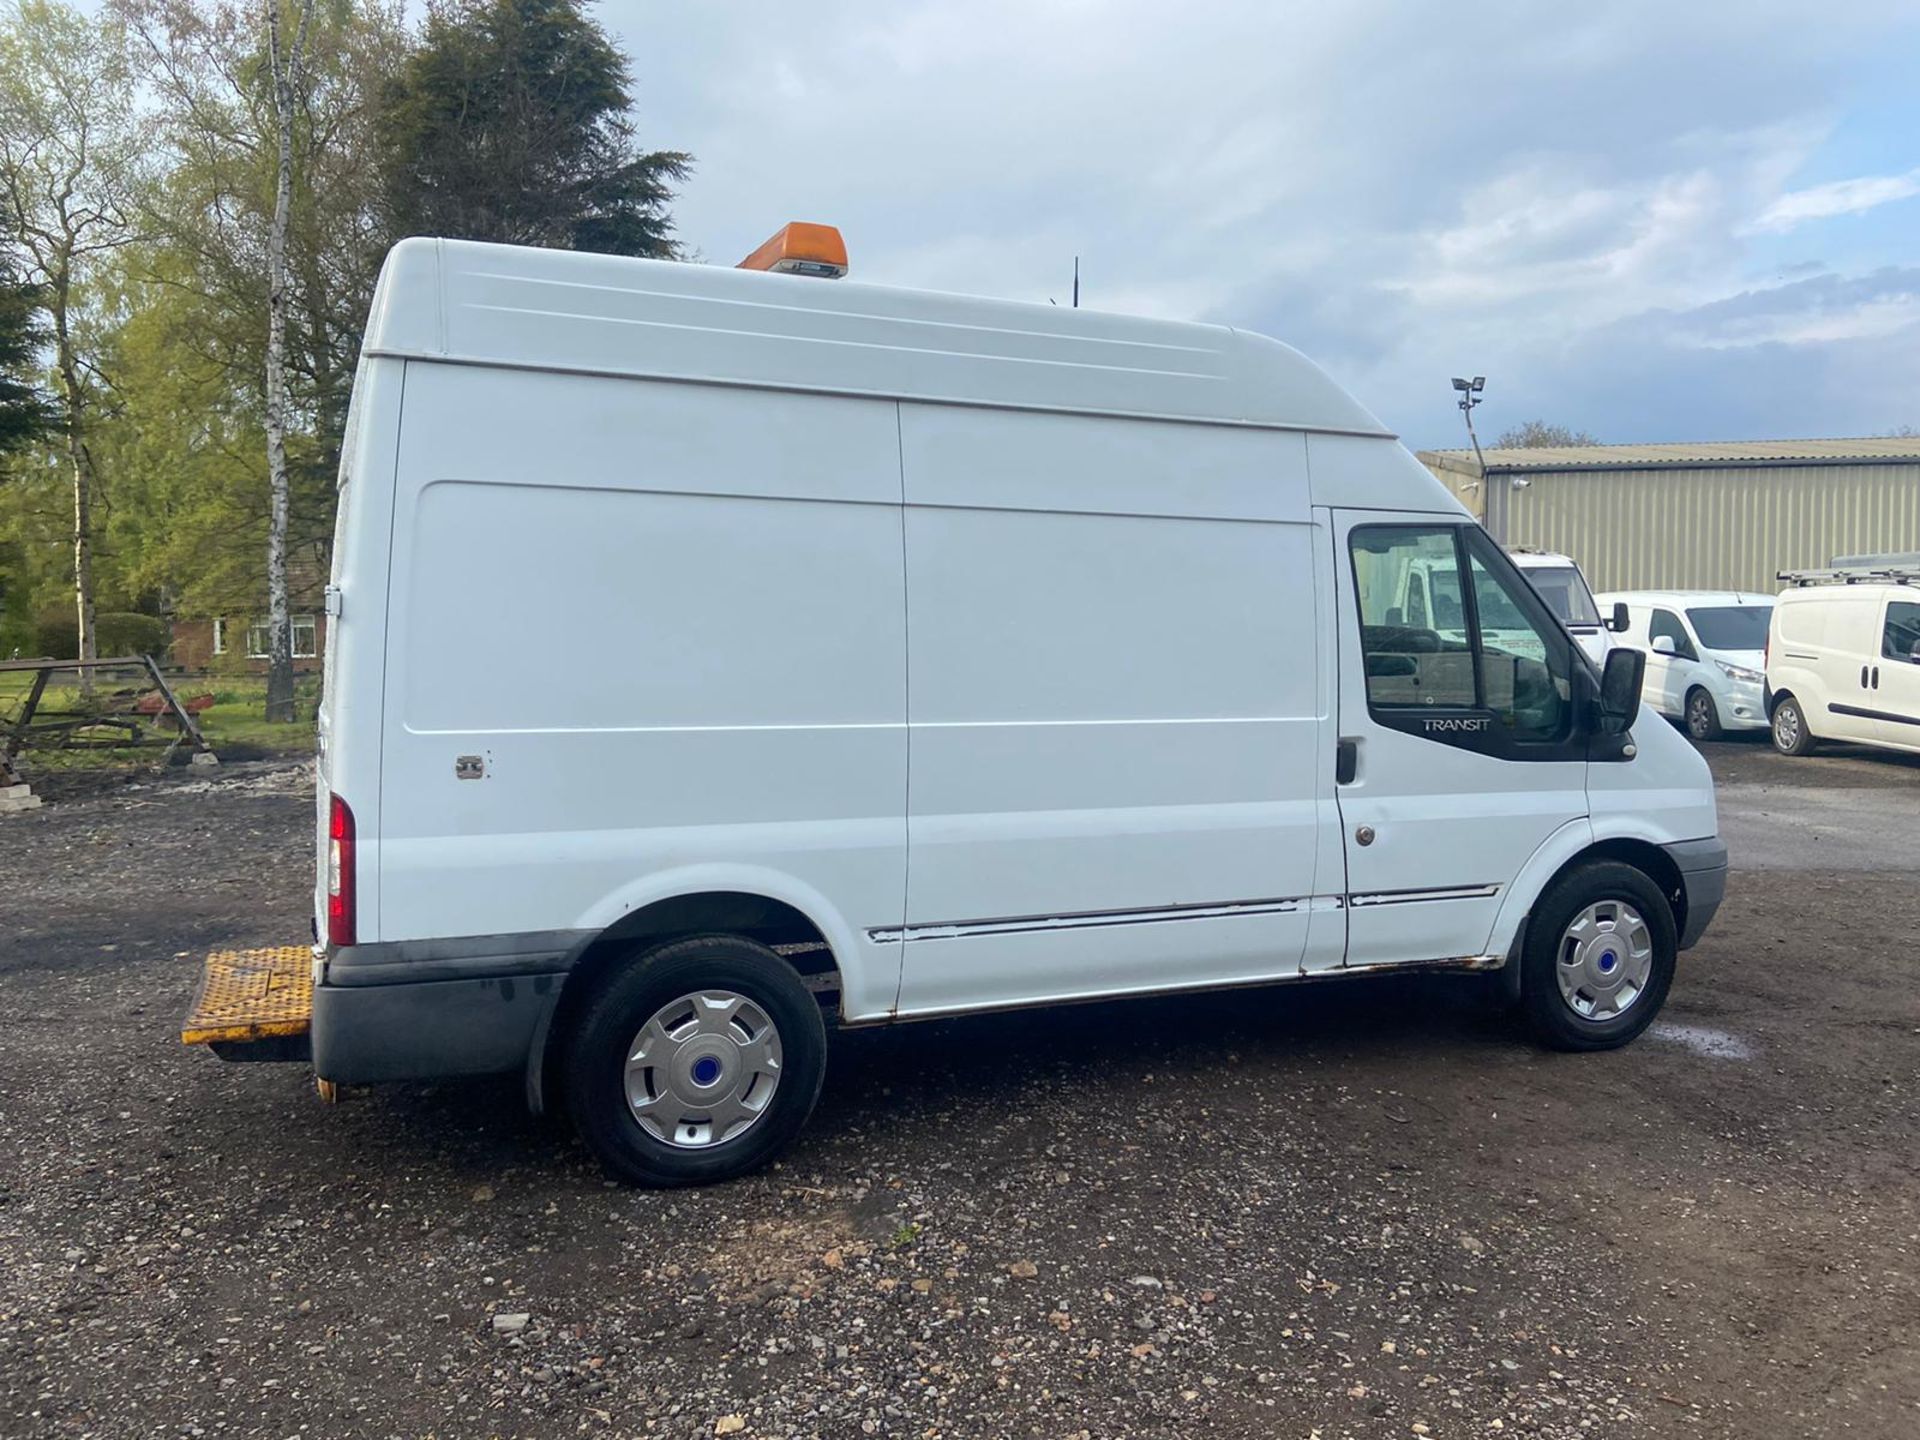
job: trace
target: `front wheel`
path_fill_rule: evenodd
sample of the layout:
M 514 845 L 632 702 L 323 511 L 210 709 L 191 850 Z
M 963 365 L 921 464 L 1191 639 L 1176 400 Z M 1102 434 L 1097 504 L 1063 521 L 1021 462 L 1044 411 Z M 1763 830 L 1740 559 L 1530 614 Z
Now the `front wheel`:
M 671 942 L 647 952 L 603 986 L 582 1015 L 567 1052 L 566 1090 L 570 1112 L 581 1137 L 612 1173 L 648 1187 L 722 1182 L 757 1168 L 790 1143 L 811 1113 L 824 1077 L 827 1038 L 819 1005 L 790 965 L 769 949 L 744 937 L 720 935 Z
M 1816 739 L 1808 726 L 1799 701 L 1791 695 L 1785 695 L 1776 702 L 1772 716 L 1771 731 L 1774 746 L 1782 755 L 1803 756 L 1814 750 Z
M 1668 899 L 1645 873 L 1625 863 L 1606 861 L 1581 865 L 1556 881 L 1533 910 L 1522 954 L 1522 998 L 1535 1036 L 1552 1048 L 1578 1051 L 1617 1048 L 1637 1037 L 1655 1018 L 1670 988 L 1677 959 L 1677 931 Z
M 1705 688 L 1696 687 L 1688 692 L 1685 703 L 1685 722 L 1689 735 L 1697 742 L 1717 741 L 1723 738 L 1724 732 L 1712 695 Z

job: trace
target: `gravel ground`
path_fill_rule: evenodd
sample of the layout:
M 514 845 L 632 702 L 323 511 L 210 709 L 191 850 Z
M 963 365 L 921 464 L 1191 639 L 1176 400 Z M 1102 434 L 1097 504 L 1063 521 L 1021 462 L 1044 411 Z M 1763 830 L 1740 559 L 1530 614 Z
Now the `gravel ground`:
M 1756 745 L 1711 746 L 1736 857 L 1765 850 L 1763 868 L 1738 868 L 1721 919 L 1683 965 L 1661 1026 L 1624 1053 L 1570 1058 L 1534 1049 L 1462 979 L 1409 978 L 1063 1010 L 842 1035 L 813 1126 L 783 1166 L 729 1186 L 663 1196 L 613 1187 L 558 1125 L 525 1116 L 515 1082 L 380 1088 L 321 1106 L 303 1066 L 226 1066 L 174 1039 L 205 948 L 301 939 L 311 870 L 311 797 L 300 771 L 228 766 L 216 778 L 68 794 L 35 814 L 0 819 L 0 1436 L 907 1436 L 911 1437 L 1713 1435 L 1910 1437 L 1920 1432 L 1920 1011 L 1912 975 L 1920 906 L 1913 848 L 1889 871 L 1881 825 L 1920 813 L 1920 765 L 1858 755 L 1785 762 Z M 1822 841 L 1781 845 L 1806 792 L 1822 795 Z

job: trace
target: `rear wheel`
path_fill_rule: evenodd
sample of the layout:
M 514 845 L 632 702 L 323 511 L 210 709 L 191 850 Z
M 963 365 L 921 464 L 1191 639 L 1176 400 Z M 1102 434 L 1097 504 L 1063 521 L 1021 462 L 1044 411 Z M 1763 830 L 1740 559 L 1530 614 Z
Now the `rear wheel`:
M 1712 695 L 1702 687 L 1695 687 L 1687 693 L 1684 710 L 1686 727 L 1693 740 L 1701 742 L 1714 741 L 1723 738 L 1724 732 Z
M 791 1142 L 811 1113 L 824 1076 L 827 1037 L 819 1006 L 790 965 L 764 946 L 737 936 L 708 936 L 662 944 L 613 976 L 586 1007 L 567 1053 L 566 1091 L 572 1118 L 583 1139 L 613 1174 L 641 1185 L 674 1186 L 728 1180 L 758 1167 Z
M 1771 730 L 1774 746 L 1782 754 L 1800 756 L 1810 753 L 1818 742 L 1808 726 L 1799 701 L 1793 695 L 1783 695 L 1776 701 L 1771 722 Z
M 1563 1050 L 1614 1049 L 1635 1039 L 1655 1018 L 1670 988 L 1677 957 L 1677 930 L 1667 898 L 1644 872 L 1621 862 L 1601 861 L 1580 866 L 1555 881 L 1533 910 L 1522 955 L 1522 998 L 1533 1031 L 1544 1044 Z

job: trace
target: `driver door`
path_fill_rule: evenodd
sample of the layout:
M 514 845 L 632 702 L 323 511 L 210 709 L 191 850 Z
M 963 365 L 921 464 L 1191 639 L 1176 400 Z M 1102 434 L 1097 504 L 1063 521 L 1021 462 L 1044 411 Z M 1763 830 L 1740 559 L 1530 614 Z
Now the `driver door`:
M 1339 732 L 1343 752 L 1337 789 L 1347 862 L 1348 968 L 1481 955 L 1511 880 L 1547 839 L 1565 826 L 1587 824 L 1585 737 L 1576 714 L 1575 666 L 1584 665 L 1567 633 L 1481 527 L 1431 515 L 1335 511 Z M 1460 598 L 1457 625 L 1410 625 L 1404 598 L 1410 573 L 1426 573 L 1432 589 Z
M 1888 600 L 1881 628 L 1881 657 L 1872 672 L 1877 680 L 1874 699 L 1869 703 L 1881 714 L 1876 723 L 1879 736 L 1885 743 L 1909 749 L 1920 747 L 1920 601 Z
M 1646 683 L 1646 696 L 1660 713 L 1675 719 L 1684 718 L 1686 695 L 1692 684 L 1697 664 L 1697 653 L 1679 616 L 1669 609 L 1657 607 L 1651 611 L 1649 626 L 1649 643 Z M 1662 639 L 1669 641 L 1673 648 L 1671 654 L 1652 649 L 1653 642 Z

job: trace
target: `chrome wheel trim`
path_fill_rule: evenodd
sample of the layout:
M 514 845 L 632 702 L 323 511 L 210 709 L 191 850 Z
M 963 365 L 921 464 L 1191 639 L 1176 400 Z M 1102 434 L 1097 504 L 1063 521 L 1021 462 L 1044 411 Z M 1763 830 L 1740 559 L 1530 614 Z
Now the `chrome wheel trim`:
M 1780 749 L 1789 749 L 1798 742 L 1800 727 L 1800 716 L 1796 705 L 1790 700 L 1781 703 L 1776 709 L 1773 720 L 1773 727 L 1776 744 Z
M 747 1133 L 764 1116 L 780 1084 L 782 1053 L 778 1029 L 760 1004 L 731 990 L 704 990 L 686 994 L 656 1010 L 627 1046 L 624 1074 L 625 1100 L 637 1124 L 652 1137 L 675 1148 L 698 1150 L 720 1145 Z
M 1579 912 L 1564 932 L 1556 959 L 1556 976 L 1564 1002 L 1582 1020 L 1597 1023 L 1613 1020 L 1637 1004 L 1651 980 L 1655 944 L 1647 921 L 1630 903 L 1609 898 L 1589 905 Z

